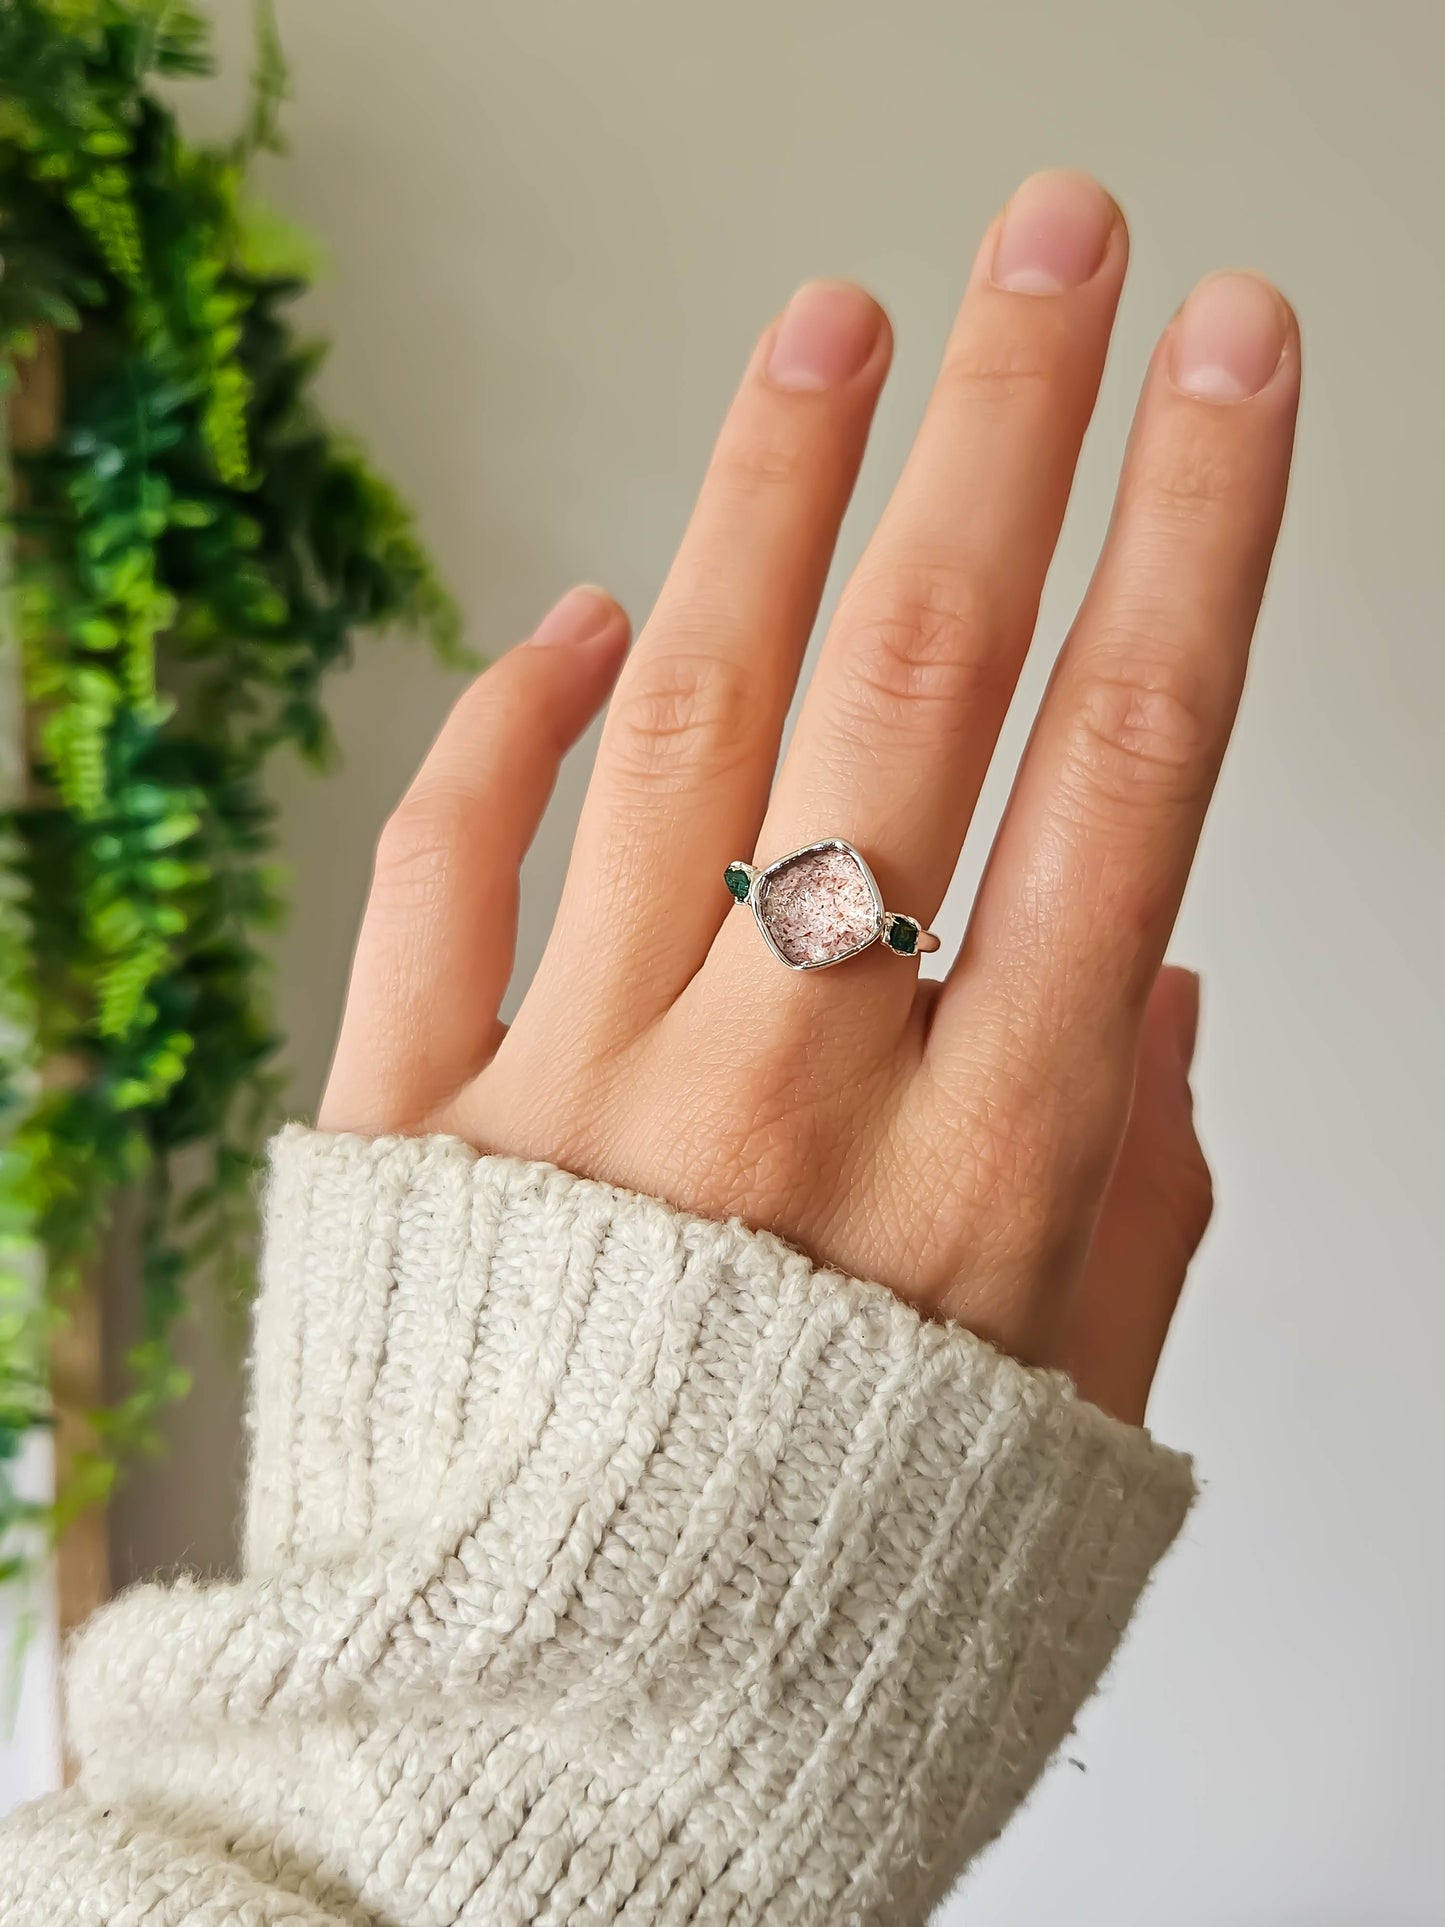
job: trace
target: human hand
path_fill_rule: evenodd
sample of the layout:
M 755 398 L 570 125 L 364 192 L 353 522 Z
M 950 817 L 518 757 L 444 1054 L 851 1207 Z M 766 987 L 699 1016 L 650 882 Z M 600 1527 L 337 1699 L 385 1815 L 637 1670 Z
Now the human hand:
M 892 908 L 928 920 L 948 885 L 1026 649 L 1102 368 L 1129 250 L 1123 217 L 1092 181 L 1059 173 L 1028 181 L 985 236 L 911 460 L 833 618 L 793 741 L 774 781 L 780 734 L 891 350 L 887 319 L 861 290 L 835 283 L 805 287 L 756 347 L 672 570 L 631 656 L 625 615 L 598 591 L 576 590 L 464 695 L 383 835 L 321 1126 L 370 1134 L 442 1132 L 778 1232 L 824 1264 L 889 1285 L 927 1314 L 956 1319 L 1024 1360 L 1068 1369 L 1086 1398 L 1139 1420 L 1181 1283 L 1210 1213 L 1209 1177 L 1192 1127 L 1189 1086 L 1198 982 L 1161 964 L 1227 739 L 1283 504 L 1299 385 L 1299 333 L 1286 303 L 1262 281 L 1232 274 L 1204 281 L 1166 331 L 1149 367 L 1104 552 L 1040 709 L 958 961 L 937 984 L 879 944 L 834 970 L 786 971 L 721 883 L 731 858 L 770 860 L 827 835 L 859 845 Z M 551 943 L 511 1028 L 497 1018 L 513 959 L 519 865 L 564 754 L 617 679 Z

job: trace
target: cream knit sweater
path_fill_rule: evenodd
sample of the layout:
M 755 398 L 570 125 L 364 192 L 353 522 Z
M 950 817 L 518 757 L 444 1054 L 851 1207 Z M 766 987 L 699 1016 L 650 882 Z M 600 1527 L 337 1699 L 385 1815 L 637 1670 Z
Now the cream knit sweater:
M 443 1139 L 370 1141 L 289 1130 L 275 1144 L 254 1365 L 252 1464 L 243 1575 L 236 1583 L 137 1587 L 95 1618 L 72 1650 L 67 1691 L 80 1784 L 0 1825 L 0 1921 L 11 1927 L 386 1923 L 906 1923 L 919 1921 L 1020 1801 L 1109 1658 L 1150 1569 L 1177 1531 L 1193 1491 L 1187 1462 L 1080 1401 L 1061 1378 L 1019 1367 L 959 1329 L 926 1322 L 882 1289 L 818 1270 L 773 1237 Z

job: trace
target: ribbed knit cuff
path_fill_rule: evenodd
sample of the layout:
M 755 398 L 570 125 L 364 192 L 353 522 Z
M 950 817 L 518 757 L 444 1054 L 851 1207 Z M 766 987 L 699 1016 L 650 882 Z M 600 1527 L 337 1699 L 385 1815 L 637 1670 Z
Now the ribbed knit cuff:
M 1021 1367 L 959 1328 L 926 1321 L 883 1289 L 817 1270 L 774 1237 L 443 1139 L 367 1141 L 290 1129 L 274 1145 L 264 1293 L 259 1311 L 249 1571 L 400 1553 L 414 1578 L 404 1639 L 392 1632 L 372 1674 L 434 1688 L 516 1694 L 520 1703 L 688 1728 L 694 1749 L 770 1734 L 757 1777 L 759 1848 L 837 1808 L 855 1860 L 901 1902 L 900 1865 L 918 1903 L 1008 1815 L 1107 1661 L 1149 1571 L 1178 1529 L 1193 1492 L 1188 1462 L 1081 1401 L 1062 1377 Z
M 0 1853 L 0 1903 L 24 1927 L 92 1919 L 97 1894 L 126 1893 L 125 1918 L 276 1921 L 380 1919 L 420 1927 L 466 1918 L 650 1927 L 901 1927 L 917 1921 L 1020 1800 L 1108 1659 L 1150 1568 L 1178 1528 L 1192 1493 L 1188 1463 L 1080 1402 L 1064 1380 L 1013 1364 L 962 1330 L 926 1322 L 882 1289 L 822 1272 L 772 1237 L 442 1139 L 369 1141 L 289 1130 L 275 1143 L 257 1336 L 246 1573 L 232 1584 L 134 1588 L 96 1618 L 71 1650 L 69 1725 L 90 1816 L 71 1799 L 20 1816 Z
M 452 1138 L 366 1140 L 290 1127 L 274 1141 L 255 1359 L 249 1565 L 322 1557 L 475 1511 L 478 1477 L 490 1488 L 526 1481 L 525 1520 L 571 1519 L 580 1501 L 656 1486 L 680 1532 L 697 1506 L 720 1528 L 778 1500 L 795 1475 L 820 1528 L 843 1505 L 852 1518 L 866 1489 L 875 1514 L 897 1518 L 899 1501 L 935 1534 L 946 1500 L 966 1509 L 986 1492 L 995 1535 L 1055 1501 L 1072 1514 L 1086 1498 L 1101 1512 L 1093 1525 L 1144 1537 L 1150 1561 L 1170 1540 L 1193 1490 L 1187 1461 L 1079 1399 L 1063 1376 L 1021 1367 L 959 1327 L 926 1321 L 884 1289 L 820 1270 L 772 1235 L 686 1215 L 656 1201 L 537 1164 L 481 1155 Z

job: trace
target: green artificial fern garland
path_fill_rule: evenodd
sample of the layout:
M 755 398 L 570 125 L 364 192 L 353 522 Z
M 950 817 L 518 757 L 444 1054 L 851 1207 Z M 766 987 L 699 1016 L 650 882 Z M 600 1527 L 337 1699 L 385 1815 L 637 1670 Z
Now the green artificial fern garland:
M 0 390 L 57 333 L 63 346 L 62 416 L 51 446 L 13 461 L 9 616 L 23 659 L 26 786 L 0 819 L 0 1582 L 34 1567 L 52 1530 L 108 1489 L 124 1456 L 152 1442 L 159 1408 L 185 1388 L 168 1336 L 196 1272 L 219 1261 L 243 1264 L 257 1150 L 275 1096 L 274 1035 L 262 938 L 282 909 L 262 769 L 282 744 L 320 762 L 329 742 L 319 686 L 359 630 L 406 624 L 460 660 L 456 615 L 395 493 L 322 420 L 311 397 L 320 351 L 297 340 L 287 317 L 305 270 L 277 260 L 277 224 L 252 207 L 246 166 L 259 147 L 274 147 L 284 73 L 270 15 L 262 11 L 254 105 L 245 132 L 225 149 L 187 143 L 152 79 L 207 70 L 206 22 L 177 0 L 0 0 Z M 99 1245 L 120 1188 L 142 1191 L 144 1336 L 130 1355 L 130 1389 L 94 1421 L 95 1444 L 50 1509 L 23 1502 L 13 1472 L 24 1435 L 47 1420 L 46 1357 L 51 1326 Z

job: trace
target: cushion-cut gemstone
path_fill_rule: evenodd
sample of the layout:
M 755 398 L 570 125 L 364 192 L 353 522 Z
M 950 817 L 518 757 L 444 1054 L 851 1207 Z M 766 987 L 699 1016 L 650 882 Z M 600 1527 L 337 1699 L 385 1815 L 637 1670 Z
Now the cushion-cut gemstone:
M 751 878 L 747 870 L 738 865 L 730 865 L 724 872 L 724 882 L 735 899 L 740 902 L 746 901 L 751 888 Z
M 860 860 L 848 849 L 822 848 L 783 859 L 760 877 L 756 905 L 758 917 L 780 955 L 790 964 L 815 966 L 837 961 L 866 946 L 880 934 L 880 917 L 876 899 Z
M 893 914 L 885 934 L 885 942 L 899 955 L 910 956 L 915 953 L 921 928 L 914 919 L 898 914 Z

